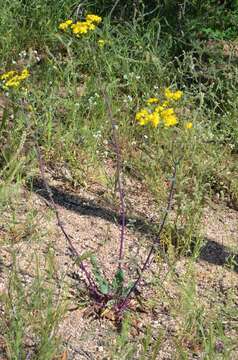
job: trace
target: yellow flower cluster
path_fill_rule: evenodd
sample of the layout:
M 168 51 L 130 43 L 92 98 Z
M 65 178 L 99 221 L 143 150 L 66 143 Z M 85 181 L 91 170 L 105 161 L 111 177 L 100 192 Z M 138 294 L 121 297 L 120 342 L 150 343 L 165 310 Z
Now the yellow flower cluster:
M 165 96 L 168 100 L 172 100 L 176 101 L 180 100 L 183 94 L 183 92 L 179 90 L 178 90 L 174 92 L 173 92 L 168 88 L 166 88 L 165 91 Z
M 28 69 L 25 69 L 20 73 L 16 71 L 10 71 L 5 73 L 0 76 L 0 79 L 3 83 L 3 87 L 4 89 L 13 88 L 17 88 L 20 86 L 21 82 L 28 78 L 30 75 Z
M 66 30 L 71 29 L 72 33 L 78 37 L 81 35 L 87 34 L 90 31 L 95 30 L 97 25 L 101 23 L 102 19 L 100 16 L 92 14 L 88 14 L 87 16 L 86 14 L 86 20 L 84 21 L 79 21 L 75 23 L 74 24 L 72 20 L 66 20 L 66 21 L 59 24 L 59 29 L 63 31 L 68 31 Z
M 150 124 L 154 127 L 158 127 L 159 123 L 162 121 L 165 127 L 170 127 L 175 126 L 178 122 L 178 120 L 173 107 L 171 107 L 171 101 L 176 101 L 180 99 L 183 95 L 182 91 L 178 91 L 172 92 L 169 88 L 165 88 L 164 95 L 166 100 L 161 103 L 159 99 L 154 97 L 148 99 L 146 103 L 147 107 L 143 108 L 137 113 L 135 117 L 141 126 L 145 125 Z

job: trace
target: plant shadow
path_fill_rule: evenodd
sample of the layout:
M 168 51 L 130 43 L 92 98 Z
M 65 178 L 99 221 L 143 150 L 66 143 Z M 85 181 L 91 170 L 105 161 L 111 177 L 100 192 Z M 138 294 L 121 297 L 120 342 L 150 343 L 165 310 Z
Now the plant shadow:
M 120 224 L 121 218 L 118 211 L 96 201 L 87 198 L 77 194 L 77 195 L 68 192 L 55 186 L 53 186 L 48 184 L 50 190 L 55 204 L 60 206 L 66 209 L 77 213 L 81 215 L 90 216 L 103 219 L 111 223 Z M 134 230 L 152 237 L 156 236 L 158 224 L 148 219 L 144 219 L 138 216 L 126 216 L 125 222 L 126 226 L 130 227 Z M 48 202 L 50 202 L 49 195 L 46 190 L 43 180 L 37 178 L 33 178 L 27 185 L 28 189 L 34 192 L 43 198 Z
M 215 240 L 205 239 L 206 244 L 202 247 L 199 258 L 204 261 L 208 262 L 208 263 L 220 266 L 224 266 L 228 265 L 229 261 L 229 259 L 232 259 L 232 263 L 233 265 L 232 270 L 238 273 L 238 254 L 235 253 L 231 251 L 225 246 L 214 241 Z
M 116 210 L 106 207 L 95 201 L 82 196 L 69 193 L 57 187 L 48 184 L 50 190 L 52 194 L 54 203 L 66 209 L 80 214 L 81 215 L 96 217 L 101 218 L 111 223 L 120 224 L 121 219 Z M 215 265 L 226 266 L 231 257 L 233 266 L 232 270 L 238 273 L 238 255 L 231 251 L 225 246 L 207 238 L 205 240 L 205 245 L 202 246 L 199 259 Z M 133 230 L 141 233 L 153 239 L 156 239 L 158 228 L 158 224 L 153 221 L 134 216 L 126 217 L 126 227 L 133 223 Z M 27 185 L 29 190 L 34 192 L 43 198 L 48 202 L 49 200 L 49 196 L 45 188 L 44 183 L 40 178 L 34 178 Z M 191 245 L 191 252 L 196 240 L 195 238 Z

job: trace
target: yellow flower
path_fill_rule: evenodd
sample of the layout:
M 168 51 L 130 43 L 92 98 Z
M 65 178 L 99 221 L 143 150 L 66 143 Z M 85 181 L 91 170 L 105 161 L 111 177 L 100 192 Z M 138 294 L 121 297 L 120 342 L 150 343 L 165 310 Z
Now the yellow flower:
M 87 21 L 88 30 L 95 30 L 96 28 L 96 26 L 90 22 Z
M 139 124 L 143 126 L 149 123 L 150 119 L 150 114 L 148 110 L 146 109 L 141 109 L 136 115 L 135 117 L 136 119 L 139 123 Z
M 8 80 L 5 84 L 5 85 L 7 88 L 12 87 L 16 88 L 19 87 L 20 83 L 20 81 L 19 81 L 17 76 L 15 77 L 14 77 Z
M 71 25 L 71 28 L 74 34 L 76 35 L 80 35 L 85 34 L 90 30 L 95 30 L 96 26 L 90 22 L 86 21 L 82 21 L 81 23 L 80 21 L 76 23 Z
M 163 105 L 160 105 L 156 106 L 155 111 L 159 113 L 160 112 L 161 112 L 169 105 L 169 101 L 165 101 L 161 104 Z
M 22 81 L 29 77 L 29 71 L 26 69 L 24 69 L 20 74 L 15 71 L 10 71 L 2 75 L 0 78 L 4 83 L 4 89 L 13 88 L 17 88 L 21 84 L 21 80 Z
M 147 100 L 147 104 L 154 104 L 159 102 L 159 99 L 157 98 L 150 98 Z
M 164 124 L 166 128 L 167 127 L 175 126 L 178 122 L 176 115 L 173 115 L 169 116 L 163 119 L 164 120 Z
M 193 127 L 193 123 L 191 122 L 186 122 L 185 125 L 185 129 L 191 129 Z
M 6 80 L 12 77 L 16 74 L 16 71 L 10 71 L 8 72 L 7 72 L 1 75 L 0 78 L 2 80 Z
M 100 16 L 92 14 L 88 14 L 86 17 L 86 21 L 89 22 L 97 24 L 101 23 L 102 19 Z
M 158 127 L 158 125 L 160 121 L 160 117 L 158 113 L 156 112 L 154 112 L 149 115 L 149 120 L 152 124 L 153 127 Z
M 102 48 L 105 46 L 106 42 L 105 40 L 101 39 L 99 39 L 98 41 L 98 45 L 101 49 Z
M 96 25 L 100 23 L 102 20 L 102 18 L 96 15 L 90 14 L 86 16 L 86 21 L 79 21 L 75 23 L 74 24 L 72 20 L 66 20 L 66 21 L 59 24 L 59 29 L 63 31 L 65 31 L 70 27 L 73 33 L 74 34 L 78 37 L 81 35 L 86 34 L 90 30 L 92 31 L 96 29 Z
M 167 109 L 166 109 L 161 112 L 161 116 L 164 122 L 165 127 L 170 127 L 176 125 L 178 122 L 176 115 L 175 116 L 174 110 L 173 108 L 169 108 Z
M 20 75 L 18 75 L 18 80 L 22 81 L 23 80 L 24 80 L 30 76 L 30 74 L 28 70 L 29 69 L 24 69 Z
M 63 31 L 66 31 L 72 23 L 72 20 L 67 20 L 64 22 L 59 24 L 59 29 Z
M 183 96 L 183 92 L 179 90 L 178 90 L 174 92 L 173 92 L 168 88 L 166 88 L 164 93 L 166 98 L 169 100 L 175 100 L 173 101 L 181 100 L 179 99 Z
M 173 115 L 174 115 L 174 109 L 172 108 L 167 108 L 169 109 L 164 109 L 161 113 L 161 114 L 163 117 L 167 117 Z

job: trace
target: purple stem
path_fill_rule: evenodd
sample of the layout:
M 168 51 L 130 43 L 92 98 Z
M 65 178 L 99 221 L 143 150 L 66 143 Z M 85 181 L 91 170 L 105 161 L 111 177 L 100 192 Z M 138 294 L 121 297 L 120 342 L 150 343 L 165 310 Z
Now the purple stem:
M 122 262 L 124 250 L 125 236 L 125 221 L 126 217 L 125 204 L 125 196 L 123 183 L 122 176 L 122 164 L 119 145 L 118 142 L 116 126 L 112 112 L 111 107 L 111 105 L 107 94 L 104 91 L 104 94 L 108 109 L 109 117 L 110 118 L 112 127 L 113 143 L 115 149 L 116 159 L 117 175 L 118 189 L 120 201 L 120 218 L 121 220 L 120 235 L 119 256 L 118 269 L 122 269 Z
M 60 217 L 56 204 L 55 204 L 51 190 L 46 180 L 45 173 L 45 168 L 42 157 L 41 156 L 40 150 L 38 144 L 36 148 L 39 162 L 40 170 L 43 182 L 47 192 L 54 211 L 56 216 L 57 222 L 57 224 L 63 234 L 69 245 L 70 250 L 72 254 L 75 258 L 80 258 L 80 256 L 78 252 L 74 246 L 69 235 L 67 233 L 60 218 Z M 82 261 L 78 264 L 81 270 L 84 274 L 88 282 L 90 291 L 96 295 L 97 297 L 101 297 L 102 296 L 99 292 L 95 283 L 91 277 L 90 273 L 87 270 L 85 266 Z
M 171 208 L 173 197 L 174 189 L 175 185 L 177 168 L 178 162 L 176 162 L 174 167 L 173 176 L 171 182 L 170 190 L 167 203 L 167 206 L 164 212 L 164 215 L 160 224 L 159 231 L 156 239 L 152 245 L 145 261 L 144 262 L 139 275 L 135 282 L 120 305 L 120 309 L 122 310 L 127 306 L 129 298 L 131 295 L 135 290 L 139 284 L 142 278 L 144 271 L 148 268 L 151 263 L 151 259 L 155 248 L 155 244 L 160 242 L 161 235 L 165 225 L 166 220 L 168 216 L 168 214 Z

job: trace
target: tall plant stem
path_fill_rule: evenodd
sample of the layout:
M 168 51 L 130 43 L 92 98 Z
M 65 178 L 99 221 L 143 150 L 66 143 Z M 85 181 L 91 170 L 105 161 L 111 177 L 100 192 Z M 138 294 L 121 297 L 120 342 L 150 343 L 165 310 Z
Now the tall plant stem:
M 108 95 L 104 89 L 104 96 L 106 103 L 108 111 L 109 118 L 111 122 L 112 130 L 113 143 L 115 151 L 116 156 L 117 180 L 118 188 L 120 203 L 120 223 L 121 221 L 120 233 L 119 256 L 118 269 L 122 269 L 122 262 L 124 253 L 125 233 L 125 221 L 126 217 L 125 200 L 124 185 L 122 175 L 122 166 L 121 153 L 118 140 L 117 133 L 116 124 L 113 115 L 110 101 Z
M 178 162 L 175 162 L 174 167 L 173 175 L 171 180 L 171 184 L 168 198 L 167 202 L 167 206 L 164 212 L 163 218 L 162 218 L 159 229 L 158 234 L 156 239 L 153 243 L 145 260 L 140 271 L 140 273 L 132 286 L 126 296 L 122 303 L 120 305 L 120 309 L 123 310 L 127 304 L 129 299 L 132 294 L 136 289 L 140 282 L 145 271 L 149 266 L 151 264 L 152 256 L 154 252 L 156 245 L 158 245 L 160 241 L 161 235 L 163 231 L 168 215 L 168 214 L 171 209 L 174 191 L 176 179 L 176 177 Z

